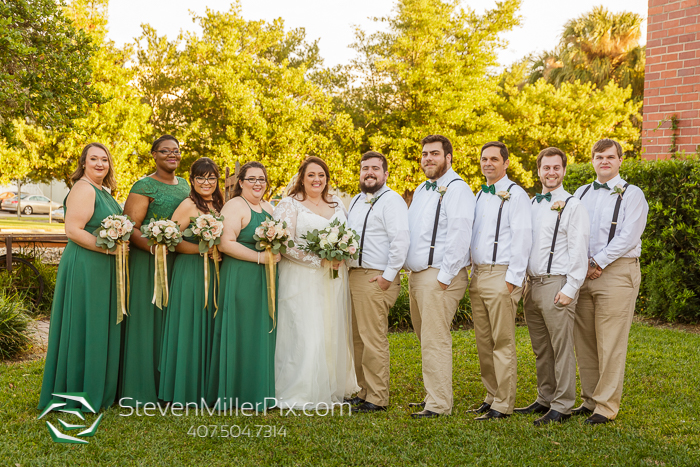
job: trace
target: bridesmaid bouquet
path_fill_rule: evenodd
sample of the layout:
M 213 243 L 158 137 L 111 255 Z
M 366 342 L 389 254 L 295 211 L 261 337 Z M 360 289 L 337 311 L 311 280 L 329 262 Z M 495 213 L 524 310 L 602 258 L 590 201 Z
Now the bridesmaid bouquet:
M 293 248 L 295 243 L 290 239 L 291 234 L 285 221 L 276 221 L 273 219 L 265 219 L 260 226 L 256 228 L 253 237 L 256 242 L 256 248 L 261 251 L 265 251 L 268 257 L 266 264 L 267 283 L 268 295 L 268 308 L 270 316 L 273 320 L 273 331 L 276 325 L 275 315 L 276 275 L 276 265 L 272 256 L 280 253 L 285 254 L 288 247 Z
M 212 249 L 212 255 L 214 262 L 216 277 L 216 281 L 214 285 L 214 302 L 215 308 L 214 317 L 218 310 L 216 289 L 219 283 L 219 254 L 217 246 L 220 244 L 224 225 L 223 223 L 224 216 L 217 216 L 213 213 L 200 215 L 197 217 L 190 217 L 190 226 L 183 233 L 184 236 L 193 237 L 199 240 L 199 252 L 204 258 L 204 282 L 205 300 L 204 309 L 208 304 L 209 276 L 209 250 Z
M 304 251 L 312 252 L 324 259 L 328 261 L 340 261 L 353 259 L 357 259 L 359 255 L 359 245 L 360 236 L 344 222 L 334 219 L 326 228 L 321 230 L 315 229 L 301 236 L 301 238 L 306 240 L 307 244 L 301 247 Z M 338 278 L 338 271 L 332 268 L 331 273 L 333 279 Z
M 155 265 L 154 294 L 152 302 L 160 309 L 168 304 L 167 264 L 166 259 L 167 251 L 174 252 L 176 247 L 182 240 L 182 234 L 177 223 L 168 219 L 151 219 L 149 223 L 141 226 L 142 236 L 148 239 L 148 246 L 155 246 Z
M 96 236 L 96 245 L 111 252 L 116 252 L 117 262 L 116 261 L 117 275 L 117 324 L 123 320 L 123 316 L 128 314 L 128 307 L 127 298 L 129 295 L 128 249 L 127 244 L 133 231 L 134 224 L 131 218 L 125 215 L 110 215 L 101 221 L 101 226 L 92 233 Z

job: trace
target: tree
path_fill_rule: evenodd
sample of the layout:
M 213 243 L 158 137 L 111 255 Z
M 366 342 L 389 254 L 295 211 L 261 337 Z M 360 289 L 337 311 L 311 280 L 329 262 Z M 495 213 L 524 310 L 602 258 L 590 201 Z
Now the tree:
M 0 0 L 0 134 L 10 146 L 16 142 L 14 120 L 19 120 L 45 128 L 56 130 L 70 127 L 72 120 L 82 114 L 88 104 L 100 101 L 100 95 L 91 85 L 91 71 L 90 60 L 96 49 L 90 37 L 76 28 L 63 12 L 61 3 L 54 0 Z
M 498 99 L 497 80 L 488 73 L 496 64 L 496 50 L 505 45 L 499 35 L 518 24 L 517 10 L 520 0 L 509 0 L 497 3 L 496 8 L 480 15 L 459 6 L 459 1 L 425 0 L 399 0 L 392 16 L 375 20 L 386 23 L 387 31 L 369 35 L 358 29 L 354 46 L 359 56 L 345 72 L 347 78 L 326 81 L 347 86 L 337 90 L 341 107 L 350 113 L 356 126 L 366 131 L 361 150 L 375 149 L 385 154 L 391 163 L 389 185 L 408 196 L 423 178 L 420 168 L 420 140 L 428 134 L 440 133 L 451 139 L 455 148 L 453 168 L 475 188 L 482 182 L 478 160 L 480 147 L 486 142 L 499 139 L 507 130 L 506 122 L 497 112 L 494 99 Z M 510 173 L 520 181 L 528 177 L 514 157 Z
M 556 86 L 566 82 L 580 81 L 593 83 L 601 90 L 611 79 L 623 88 L 630 86 L 634 100 L 642 100 L 644 83 L 645 52 L 644 47 L 640 46 L 641 28 L 644 20 L 642 16 L 630 12 L 612 13 L 601 6 L 594 8 L 591 12 L 569 21 L 565 24 L 559 46 L 552 52 L 545 52 L 533 60 L 529 82 L 533 83 L 542 78 Z

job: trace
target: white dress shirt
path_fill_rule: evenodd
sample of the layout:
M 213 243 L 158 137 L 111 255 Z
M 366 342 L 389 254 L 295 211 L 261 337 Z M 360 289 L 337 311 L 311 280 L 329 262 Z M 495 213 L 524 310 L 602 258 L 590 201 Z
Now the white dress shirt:
M 608 245 L 608 240 L 615 206 L 619 196 L 612 192 L 615 186 L 627 183 L 618 175 L 606 183 L 611 190 L 602 189 L 595 190 L 590 184 L 579 187 L 575 193 L 576 197 L 580 199 L 588 211 L 591 222 L 589 247 L 588 254 L 603 269 L 620 257 L 637 258 L 641 255 L 641 236 L 645 228 L 649 209 L 643 191 L 637 186 L 629 185 L 623 194 L 623 198 L 620 208 L 615 235 Z M 589 185 L 591 187 L 583 197 L 583 193 Z
M 366 203 L 366 193 L 361 193 L 355 196 L 351 202 L 348 220 L 349 226 L 362 236 L 363 227 L 367 218 L 362 251 L 362 264 L 357 260 L 351 260 L 349 266 L 375 269 L 383 271 L 382 277 L 389 282 L 393 281 L 405 262 L 409 247 L 408 207 L 400 195 L 384 185 L 373 195 L 376 200 L 374 204 Z
M 440 270 L 437 277 L 439 282 L 448 285 L 461 269 L 469 265 L 469 250 L 474 213 L 475 197 L 469 186 L 451 167 L 437 182 L 437 187 L 449 187 L 443 197 L 439 217 L 432 267 Z M 440 197 L 438 190 L 426 190 L 424 182 L 416 190 L 408 212 L 410 233 L 410 245 L 405 267 L 411 271 L 417 272 L 427 269 L 437 207 Z
M 565 275 L 567 279 L 566 283 L 560 291 L 569 298 L 574 298 L 576 293 L 586 278 L 588 266 L 588 253 L 590 222 L 587 210 L 578 198 L 573 197 L 560 186 L 551 192 L 551 202 L 543 198 L 539 203 L 533 199 L 531 212 L 532 226 L 532 247 L 527 268 L 528 276 L 546 276 L 547 272 L 554 231 L 559 213 L 551 208 L 556 201 L 568 202 L 561 214 L 551 267 L 549 274 L 554 275 Z
M 529 196 L 521 187 L 516 184 L 510 190 L 510 198 L 503 203 L 503 207 L 498 242 L 497 255 L 495 264 L 508 266 L 506 274 L 506 281 L 516 286 L 522 286 L 525 278 L 527 265 L 532 243 L 531 224 L 531 208 Z M 502 200 L 498 195 L 482 192 L 476 203 L 475 219 L 472 238 L 471 253 L 472 261 L 478 265 L 492 265 L 496 229 L 499 210 Z M 506 176 L 495 183 L 495 192 L 506 191 L 514 183 Z

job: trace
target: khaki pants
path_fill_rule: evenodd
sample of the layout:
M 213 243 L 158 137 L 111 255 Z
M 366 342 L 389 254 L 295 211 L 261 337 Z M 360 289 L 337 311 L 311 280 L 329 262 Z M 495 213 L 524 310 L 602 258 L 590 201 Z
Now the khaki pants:
M 434 267 L 418 272 L 412 272 L 409 277 L 410 310 L 413 327 L 421 344 L 423 381 L 427 394 L 425 398 L 425 409 L 440 414 L 451 414 L 453 403 L 452 380 L 452 347 L 451 324 L 460 301 L 464 296 L 468 282 L 468 274 L 466 268 L 459 271 L 446 290 L 442 289 L 437 280 L 439 270 Z
M 516 287 L 509 293 L 505 279 L 507 265 L 475 265 L 470 287 L 470 294 L 476 341 L 481 371 L 482 381 L 487 391 L 487 395 L 484 402 L 491 405 L 492 409 L 505 414 L 511 414 L 514 408 L 517 377 L 517 363 L 515 339 L 515 321 L 518 303 L 523 293 L 523 287 Z
M 387 290 L 383 291 L 379 286 L 377 281 L 369 282 L 371 278 L 381 275 L 384 271 L 357 268 L 350 271 L 349 277 L 350 291 L 352 302 L 352 321 L 354 352 L 354 362 L 358 385 L 361 389 L 357 396 L 378 406 L 387 406 L 389 402 L 390 356 L 388 336 L 388 318 L 389 310 L 396 300 L 400 291 L 400 274 L 398 274 Z
M 524 294 L 524 312 L 536 360 L 537 384 L 538 393 L 537 402 L 563 414 L 570 414 L 575 402 L 576 392 L 576 365 L 573 336 L 574 316 L 578 293 L 569 305 L 563 306 L 554 303 L 554 299 L 566 282 L 566 276 L 561 275 L 529 277 Z
M 581 394 L 584 406 L 610 419 L 614 419 L 619 411 L 623 385 L 628 338 L 641 280 L 640 266 L 637 258 L 619 258 L 604 269 L 602 274 L 598 279 L 585 281 L 580 291 L 575 317 L 574 339 L 581 383 Z

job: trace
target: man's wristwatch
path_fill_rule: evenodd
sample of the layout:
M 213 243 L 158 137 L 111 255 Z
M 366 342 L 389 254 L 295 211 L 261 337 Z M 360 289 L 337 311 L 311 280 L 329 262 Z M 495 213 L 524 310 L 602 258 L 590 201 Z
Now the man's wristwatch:
M 589 266 L 592 268 L 597 268 L 598 266 L 597 262 L 592 258 L 590 258 L 589 261 Z

